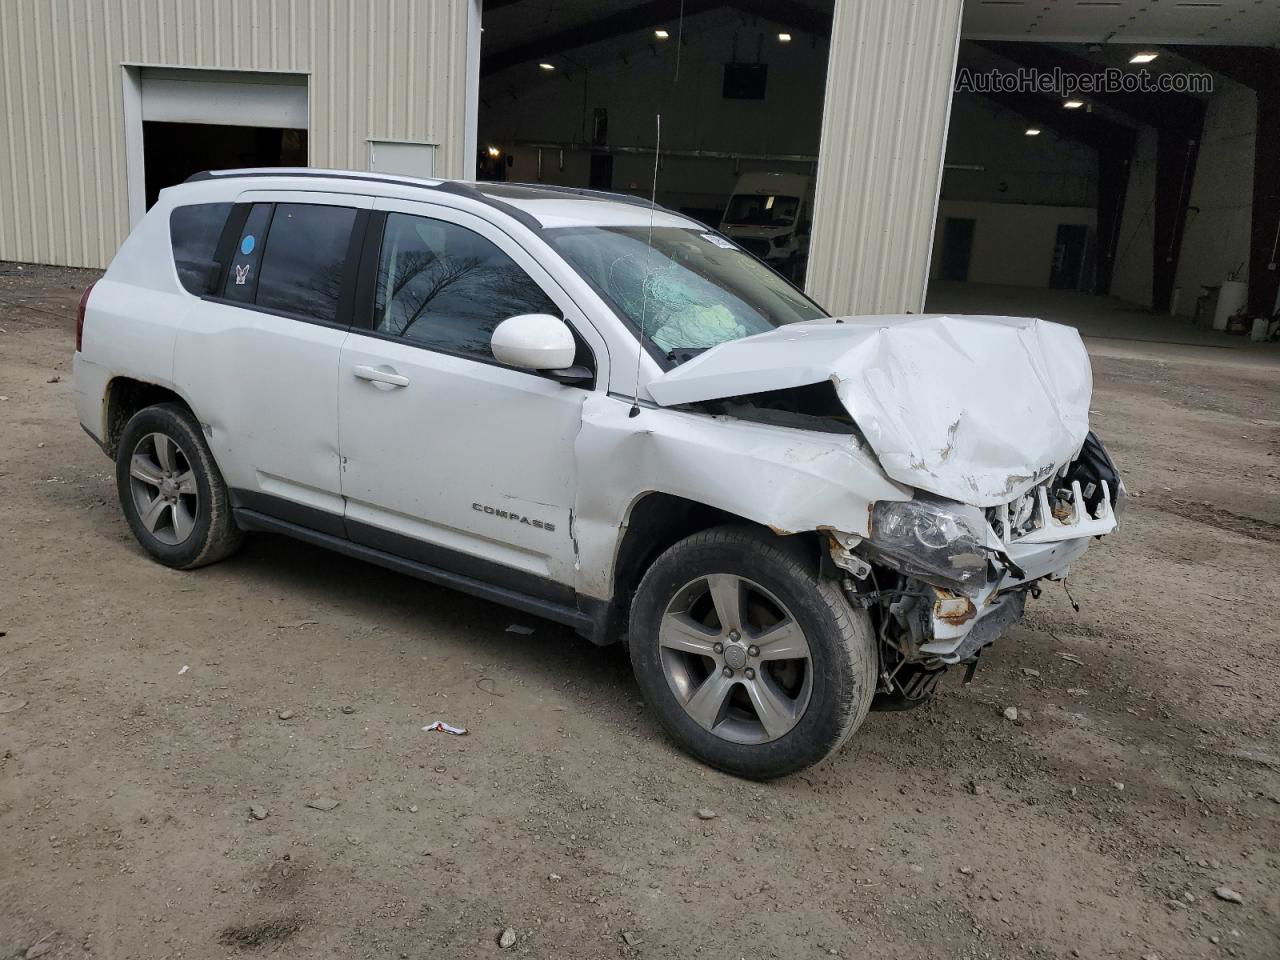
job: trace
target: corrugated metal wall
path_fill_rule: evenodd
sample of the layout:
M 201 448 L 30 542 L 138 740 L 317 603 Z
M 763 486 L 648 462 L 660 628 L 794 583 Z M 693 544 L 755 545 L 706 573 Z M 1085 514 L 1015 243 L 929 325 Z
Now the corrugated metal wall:
M 4 113 L 0 151 L 0 259 L 88 266 L 105 266 L 129 230 L 124 121 L 122 64 L 308 73 L 310 98 L 309 161 L 312 166 L 366 169 L 369 139 L 438 142 L 437 173 L 449 177 L 465 176 L 472 147 L 465 140 L 468 0 L 3 0 L 0 4 L 0 99 Z
M 962 0 L 836 0 L 819 159 L 815 214 L 807 286 L 817 301 L 836 314 L 918 311 L 922 308 L 940 183 L 959 35 Z

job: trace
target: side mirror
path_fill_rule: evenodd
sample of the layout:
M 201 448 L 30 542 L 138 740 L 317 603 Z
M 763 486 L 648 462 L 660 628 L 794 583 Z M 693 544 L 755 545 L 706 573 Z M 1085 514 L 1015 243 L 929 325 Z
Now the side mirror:
M 496 360 L 507 365 L 536 371 L 561 370 L 570 367 L 578 350 L 572 333 L 563 319 L 547 314 L 524 314 L 502 321 L 494 330 L 491 337 L 491 350 Z

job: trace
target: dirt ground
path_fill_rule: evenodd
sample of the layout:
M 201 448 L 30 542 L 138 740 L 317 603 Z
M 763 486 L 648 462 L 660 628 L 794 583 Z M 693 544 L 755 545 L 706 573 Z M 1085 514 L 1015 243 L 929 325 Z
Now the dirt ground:
M 559 627 L 300 544 L 262 535 L 230 562 L 185 574 L 149 562 L 117 509 L 111 464 L 77 426 L 69 383 L 74 307 L 89 272 L 0 265 L 0 958 L 352 957 L 1067 958 L 1280 957 L 1280 745 L 1277 698 L 1280 543 L 1280 367 L 1272 353 L 1095 342 L 1095 419 L 1134 492 L 1122 532 L 1093 548 L 1069 581 L 1080 611 L 1054 586 L 984 660 L 971 687 L 950 676 L 937 703 L 913 714 L 874 714 L 835 761 L 805 775 L 762 786 L 717 774 L 674 750 L 642 707 L 622 648 L 596 649 Z M 466 738 L 420 732 L 435 718 L 468 726 Z M 517 942 L 504 950 L 495 941 L 509 927 Z

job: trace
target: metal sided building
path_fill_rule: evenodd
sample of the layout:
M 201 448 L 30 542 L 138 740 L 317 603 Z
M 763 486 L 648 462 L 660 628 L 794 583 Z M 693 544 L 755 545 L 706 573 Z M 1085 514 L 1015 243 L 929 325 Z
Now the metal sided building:
M 833 314 L 920 311 L 930 283 L 1053 287 L 1114 296 L 1160 312 L 1192 312 L 1203 289 L 1241 289 L 1256 311 L 1270 311 L 1280 274 L 1274 265 L 1280 206 L 1273 175 L 1280 158 L 1280 1 L 1260 0 L 1186 4 L 1141 0 L 437 0 L 0 0 L 0 259 L 102 268 L 160 190 L 200 169 L 300 165 L 427 176 L 535 181 L 649 195 L 657 112 L 663 113 L 658 203 L 723 226 L 736 183 L 746 174 L 784 173 L 808 186 L 778 199 L 806 241 L 803 266 L 792 273 Z M 968 89 L 965 77 L 1082 75 L 1103 71 L 1169 83 L 1168 89 L 1101 91 L 1080 98 L 1056 89 Z M 1212 88 L 1185 86 L 1209 75 Z
M 160 188 L 186 176 L 188 157 L 208 166 L 304 165 L 458 178 L 468 176 L 474 125 L 474 77 L 479 32 L 478 3 L 463 0 L 32 0 L 0 2 L 0 97 L 5 117 L 0 138 L 0 259 L 95 267 L 104 266 Z
M 103 267 L 163 184 L 177 154 L 197 152 L 212 159 L 203 166 L 304 165 L 458 178 L 474 177 L 481 0 L 6 0 L 0 7 L 0 88 L 5 116 L 0 161 L 0 259 L 95 267 Z M 920 301 L 925 279 L 959 22 L 960 0 L 853 0 L 836 4 L 824 152 L 838 152 L 846 159 L 825 165 L 815 230 L 814 284 L 834 301 L 880 310 Z M 876 122 L 856 135 L 848 119 L 871 114 Z M 842 265 L 865 256 L 874 269 L 849 271 Z M 218 127 L 218 145 L 205 142 L 208 127 Z

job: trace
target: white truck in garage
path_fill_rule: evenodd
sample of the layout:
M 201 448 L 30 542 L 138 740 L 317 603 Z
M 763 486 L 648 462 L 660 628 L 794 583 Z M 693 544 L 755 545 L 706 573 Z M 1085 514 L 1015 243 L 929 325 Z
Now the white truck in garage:
M 808 256 L 814 196 L 814 182 L 811 176 L 789 173 L 751 172 L 739 177 L 720 224 L 720 232 L 795 282 L 802 279 Z

